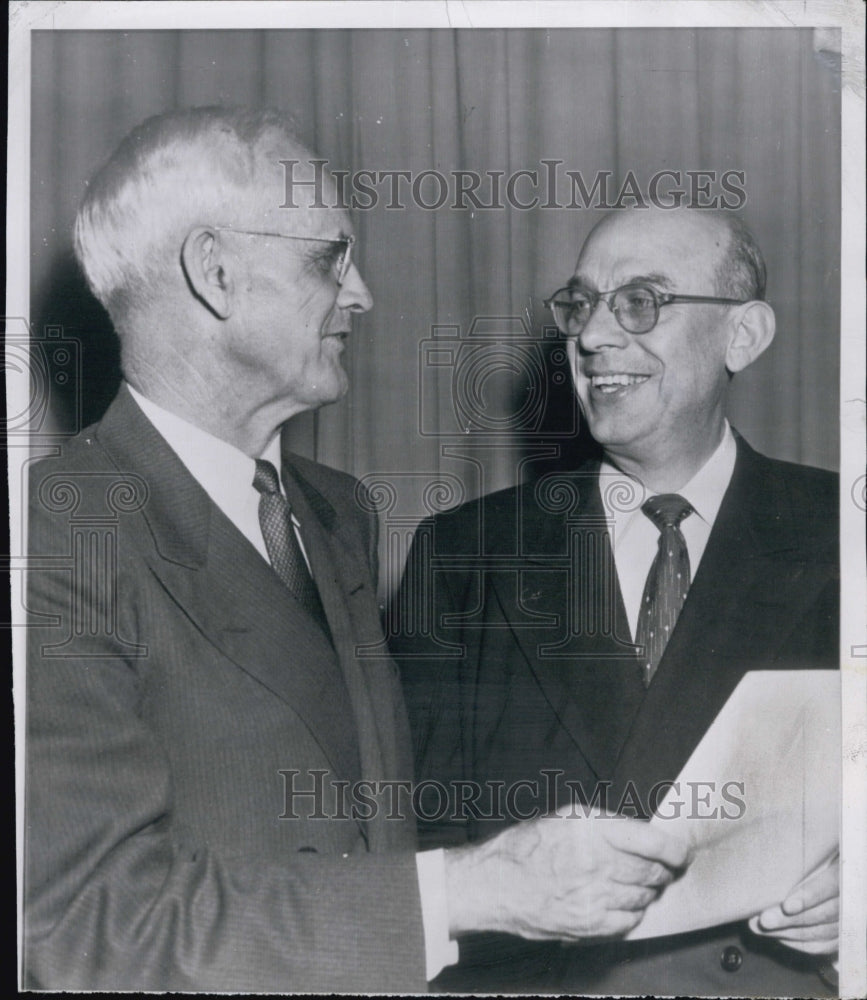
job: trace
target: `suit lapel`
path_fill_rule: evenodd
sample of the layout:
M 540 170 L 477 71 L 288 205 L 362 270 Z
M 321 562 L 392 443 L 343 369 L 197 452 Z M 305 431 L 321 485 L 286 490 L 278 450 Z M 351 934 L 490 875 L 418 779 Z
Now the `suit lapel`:
M 610 777 L 619 751 L 643 694 L 608 537 L 608 527 L 599 491 L 597 463 L 590 463 L 578 472 L 519 490 L 519 573 L 496 574 L 492 581 L 505 620 L 511 627 L 528 666 L 578 752 L 597 779 Z M 558 616 L 559 628 L 544 624 L 513 627 L 516 622 L 526 621 L 529 609 Z M 551 510 L 546 495 L 574 498 L 568 511 Z
M 738 455 L 731 483 L 725 495 L 704 554 L 675 629 L 626 742 L 617 767 L 618 784 L 632 780 L 640 790 L 664 779 L 673 781 L 746 671 L 789 665 L 773 662 L 777 645 L 790 634 L 811 591 L 804 576 L 812 570 L 804 564 L 793 512 L 783 483 L 774 474 L 769 463 L 738 438 Z
M 359 659 L 359 647 L 382 648 L 384 640 L 379 623 L 379 612 L 365 552 L 360 547 L 358 534 L 339 518 L 329 501 L 302 475 L 289 453 L 284 453 L 285 485 L 288 499 L 301 525 L 301 531 L 329 624 L 352 706 L 358 736 L 361 772 L 366 781 L 411 776 L 411 765 L 408 758 L 409 736 L 404 719 L 398 716 L 396 670 L 391 660 L 383 656 Z M 378 800 L 375 812 L 363 825 L 371 850 L 378 851 L 391 846 L 406 845 L 404 825 L 387 820 L 391 805 L 388 792 L 370 795 Z M 346 519 L 355 521 L 358 512 L 353 511 Z
M 362 761 L 362 772 L 366 778 L 379 777 L 383 772 L 381 748 L 367 684 L 356 658 L 356 648 L 360 641 L 352 612 L 358 603 L 358 595 L 368 589 L 365 572 L 359 562 L 354 539 L 346 537 L 330 503 L 297 472 L 287 455 L 284 462 L 287 497 L 301 525 L 301 530 L 312 571 L 318 587 L 358 726 Z
M 257 551 L 218 509 L 125 390 L 121 391 L 99 426 L 97 436 L 120 471 L 135 471 L 145 479 L 149 493 L 143 512 L 154 544 L 144 551 L 152 571 L 180 609 L 220 651 L 286 703 L 300 717 L 339 775 L 355 781 L 360 773 L 356 734 L 347 689 L 326 638 L 292 597 Z

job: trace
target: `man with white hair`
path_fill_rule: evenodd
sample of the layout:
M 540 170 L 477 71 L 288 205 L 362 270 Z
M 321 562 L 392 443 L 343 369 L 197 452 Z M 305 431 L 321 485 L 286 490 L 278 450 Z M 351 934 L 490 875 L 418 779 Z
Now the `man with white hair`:
M 407 725 L 395 667 L 388 659 L 360 659 L 356 650 L 382 643 L 375 593 L 376 514 L 351 477 L 291 454 L 281 444 L 280 430 L 293 415 L 335 401 L 348 389 L 341 360 L 354 316 L 371 309 L 373 299 L 355 264 L 353 223 L 344 209 L 316 204 L 310 187 L 294 193 L 301 207 L 284 203 L 284 161 L 313 166 L 287 119 L 275 112 L 209 108 L 151 118 L 130 134 L 90 184 L 76 222 L 76 255 L 119 335 L 124 383 L 106 415 L 31 475 L 26 803 L 24 984 L 29 988 L 245 991 L 417 991 L 456 957 L 456 937 L 473 930 L 501 930 L 532 938 L 569 940 L 623 933 L 687 860 L 685 847 L 633 820 L 573 824 L 557 818 L 519 825 L 483 846 L 417 854 L 412 810 L 394 800 L 412 779 Z M 335 202 L 333 178 L 324 173 L 326 201 Z

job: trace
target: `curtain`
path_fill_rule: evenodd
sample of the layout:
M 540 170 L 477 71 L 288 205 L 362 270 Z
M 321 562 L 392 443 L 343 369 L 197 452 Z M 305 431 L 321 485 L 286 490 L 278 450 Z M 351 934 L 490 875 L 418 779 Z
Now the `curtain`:
M 775 345 L 733 383 L 730 420 L 755 447 L 771 456 L 827 467 L 838 467 L 839 257 L 840 256 L 840 67 L 828 53 L 815 52 L 812 29 L 298 30 L 34 32 L 32 61 L 31 318 L 37 328 L 62 326 L 65 335 L 80 339 L 84 374 L 54 399 L 57 427 L 98 419 L 118 385 L 117 350 L 107 317 L 92 299 L 71 257 L 71 223 L 86 181 L 125 133 L 147 116 L 176 107 L 214 103 L 273 105 L 292 111 L 309 146 L 341 170 L 477 172 L 483 204 L 493 201 L 490 174 L 500 172 L 502 186 L 520 170 L 536 171 L 539 185 L 525 175 L 504 207 L 425 208 L 402 181 L 401 208 L 390 208 L 388 183 L 376 185 L 379 203 L 356 212 L 357 260 L 375 298 L 374 310 L 358 320 L 344 359 L 352 382 L 345 400 L 289 424 L 295 450 L 364 478 L 381 498 L 386 518 L 406 532 L 428 511 L 513 483 L 546 464 L 569 463 L 584 446 L 560 346 L 540 302 L 570 277 L 582 241 L 601 213 L 592 207 L 546 207 L 544 161 L 559 161 L 559 177 L 578 171 L 589 187 L 602 171 L 615 198 L 630 172 L 643 184 L 660 171 L 743 171 L 743 217 L 754 232 L 768 262 L 769 298 L 778 316 Z M 428 206 L 437 200 L 437 178 L 430 174 L 417 192 Z M 569 204 L 570 181 L 558 187 L 556 202 Z M 389 574 L 399 573 L 400 555 L 390 557 Z

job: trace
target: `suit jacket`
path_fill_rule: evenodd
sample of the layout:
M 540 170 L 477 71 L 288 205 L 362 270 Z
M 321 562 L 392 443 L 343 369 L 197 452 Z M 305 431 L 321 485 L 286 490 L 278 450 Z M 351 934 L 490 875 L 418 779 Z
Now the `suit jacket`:
M 837 492 L 833 474 L 762 458 L 739 438 L 736 465 L 689 594 L 650 687 L 645 691 L 620 594 L 603 505 L 630 502 L 615 484 L 600 481 L 598 463 L 489 496 L 423 523 L 416 536 L 396 609 L 398 635 L 391 646 L 401 665 L 416 750 L 418 777 L 454 782 L 536 782 L 538 795 L 527 785 L 507 810 L 492 793 L 478 801 L 465 822 L 422 825 L 427 838 L 471 839 L 487 836 L 512 813 L 569 801 L 568 781 L 586 803 L 607 791 L 607 807 L 635 815 L 652 814 L 654 785 L 675 778 L 746 670 L 837 666 L 838 618 Z M 488 937 L 462 946 L 462 965 L 445 976 L 452 988 L 610 994 L 755 995 L 819 996 L 824 987 L 811 961 L 733 926 L 643 942 L 562 948 Z M 449 815 L 461 813 L 456 795 Z
M 25 874 L 25 984 L 48 989 L 299 991 L 419 990 L 426 988 L 413 824 L 354 815 L 331 798 L 332 781 L 410 777 L 409 736 L 396 668 L 387 658 L 360 660 L 355 648 L 383 641 L 375 592 L 375 514 L 356 499 L 355 480 L 323 466 L 284 453 L 284 485 L 299 520 L 333 639 L 333 646 L 248 541 L 210 499 L 124 390 L 101 421 L 64 447 L 61 457 L 36 464 L 31 476 Z

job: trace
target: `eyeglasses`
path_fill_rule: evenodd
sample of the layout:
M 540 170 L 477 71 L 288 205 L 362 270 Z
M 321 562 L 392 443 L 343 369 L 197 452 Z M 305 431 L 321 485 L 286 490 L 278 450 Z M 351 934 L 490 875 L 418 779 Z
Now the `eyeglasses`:
M 604 301 L 617 320 L 622 329 L 633 334 L 644 334 L 650 332 L 658 322 L 660 307 L 674 303 L 743 304 L 746 300 L 716 297 L 685 295 L 660 292 L 648 284 L 631 283 L 609 292 L 597 292 L 586 289 L 563 287 L 543 303 L 551 310 L 559 330 L 569 336 L 577 336 L 581 334 L 593 315 L 600 301 Z
M 231 227 L 225 227 L 215 226 L 214 229 L 219 232 L 231 232 L 245 235 L 296 240 L 308 242 L 322 242 L 342 246 L 343 248 L 339 256 L 334 263 L 336 270 L 336 280 L 338 285 L 342 285 L 351 266 L 351 256 L 352 248 L 356 241 L 355 236 L 331 238 L 294 235 L 263 231 L 253 231 Z

